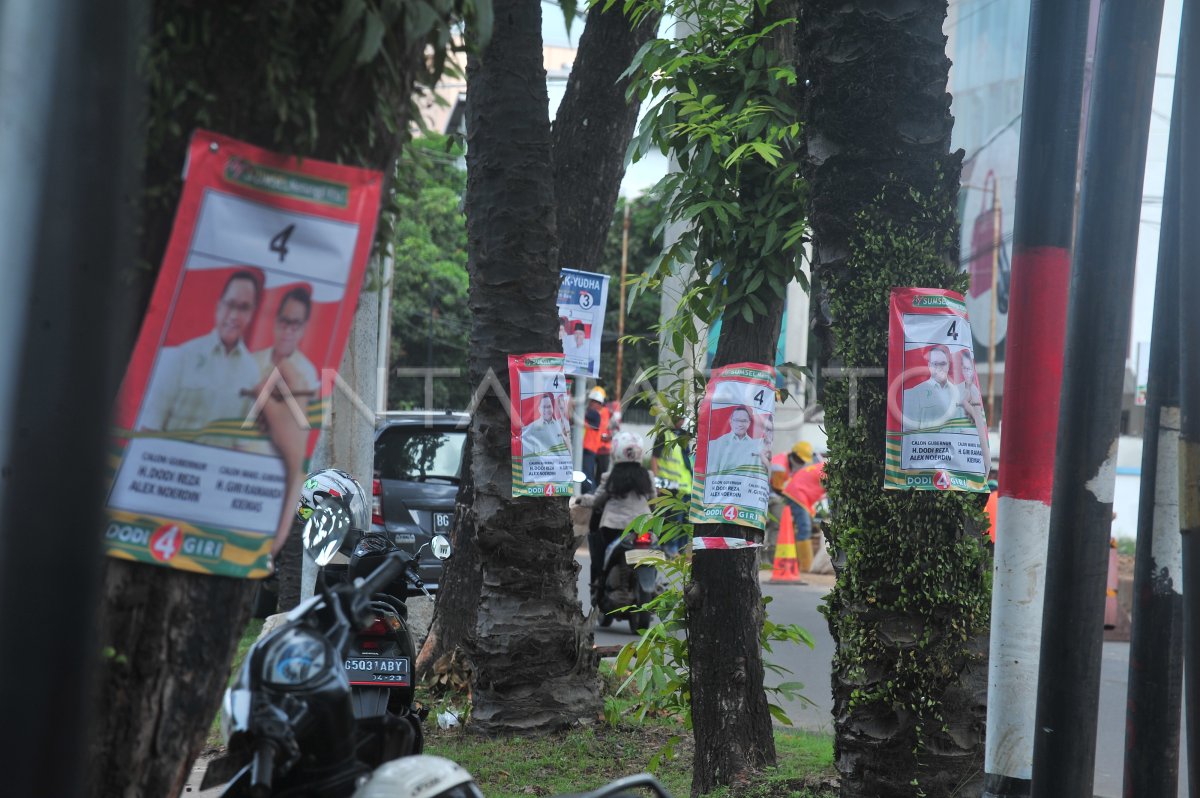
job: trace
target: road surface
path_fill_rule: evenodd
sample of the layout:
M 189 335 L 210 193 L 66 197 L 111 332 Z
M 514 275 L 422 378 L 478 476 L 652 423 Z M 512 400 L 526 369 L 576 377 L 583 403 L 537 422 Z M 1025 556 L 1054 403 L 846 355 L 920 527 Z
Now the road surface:
M 799 681 L 807 685 L 804 694 L 812 703 L 784 702 L 783 707 L 798 728 L 832 734 L 832 700 L 829 673 L 835 648 L 825 618 L 817 610 L 832 581 L 832 577 L 814 576 L 808 585 L 775 585 L 763 582 L 763 593 L 773 598 L 767 609 L 773 621 L 796 623 L 810 632 L 816 641 L 813 649 L 793 644 L 777 645 L 773 654 L 768 659 L 792 671 L 792 675 L 781 678 L 768 674 L 768 684 L 783 681 Z M 1105 642 L 1103 652 L 1094 794 L 1100 798 L 1120 798 L 1122 791 L 1126 689 L 1129 643 Z M 617 622 L 608 629 L 595 629 L 596 645 L 621 645 L 633 639 L 625 622 Z M 1179 796 L 1188 796 L 1184 747 L 1181 743 L 1180 762 Z M 588 593 L 586 589 L 587 556 L 579 555 L 581 563 L 580 594 L 588 610 Z

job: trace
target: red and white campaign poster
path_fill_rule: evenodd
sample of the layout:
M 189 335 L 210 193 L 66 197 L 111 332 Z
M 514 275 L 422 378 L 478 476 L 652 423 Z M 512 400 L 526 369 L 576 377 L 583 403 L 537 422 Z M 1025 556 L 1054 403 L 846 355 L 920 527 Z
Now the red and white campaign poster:
M 884 488 L 902 490 L 950 490 L 988 492 L 987 480 L 990 464 L 986 420 L 974 363 L 971 329 L 963 296 L 949 290 L 921 288 L 895 288 L 891 291 L 888 374 L 888 410 Z
M 368 259 L 379 207 L 382 176 L 377 172 L 272 153 L 209 131 L 197 130 L 190 141 L 183 189 L 163 263 L 117 401 L 110 461 L 106 552 L 111 556 L 204 573 L 256 578 L 268 575 L 274 536 L 294 510 L 295 496 L 318 436 L 323 406 L 344 351 Z
M 573 491 L 573 463 L 570 445 L 571 435 L 569 420 L 569 387 L 564 368 L 565 358 L 560 352 L 509 356 L 512 475 L 512 496 L 565 496 Z
M 732 523 L 761 529 L 765 526 L 769 493 L 768 470 L 773 442 L 776 369 L 768 365 L 753 363 L 738 363 L 713 370 L 700 408 L 692 496 L 688 519 L 694 523 Z

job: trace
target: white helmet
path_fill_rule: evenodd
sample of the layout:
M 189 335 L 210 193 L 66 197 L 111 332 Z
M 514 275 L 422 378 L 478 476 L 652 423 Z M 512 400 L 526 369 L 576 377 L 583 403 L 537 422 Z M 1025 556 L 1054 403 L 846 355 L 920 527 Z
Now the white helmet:
M 619 432 L 613 441 L 612 458 L 614 463 L 632 462 L 641 463 L 644 456 L 644 448 L 641 436 L 631 432 Z
M 484 798 L 469 772 L 456 763 L 441 757 L 423 754 L 404 757 L 385 763 L 377 768 L 367 782 L 355 792 L 353 798 Z
M 362 532 L 370 528 L 370 506 L 367 495 L 357 481 L 345 471 L 330 468 L 321 470 L 308 475 L 302 487 L 296 513 L 298 519 L 303 525 L 320 505 L 331 498 L 338 499 L 350 513 L 351 527 Z
M 606 394 L 603 388 L 599 386 L 594 386 L 589 392 L 587 396 L 588 400 L 596 401 L 602 403 L 606 402 Z

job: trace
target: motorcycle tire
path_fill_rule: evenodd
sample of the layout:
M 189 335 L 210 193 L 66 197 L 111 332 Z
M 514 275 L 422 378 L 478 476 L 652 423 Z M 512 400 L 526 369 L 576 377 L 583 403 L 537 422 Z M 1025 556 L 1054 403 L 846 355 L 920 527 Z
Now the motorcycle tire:
M 606 628 L 611 626 L 613 622 L 613 618 L 609 613 L 601 612 L 598 618 L 598 626 L 602 628 Z
M 629 624 L 631 633 L 636 636 L 643 629 L 649 629 L 651 621 L 651 614 L 647 612 L 636 612 L 629 615 Z

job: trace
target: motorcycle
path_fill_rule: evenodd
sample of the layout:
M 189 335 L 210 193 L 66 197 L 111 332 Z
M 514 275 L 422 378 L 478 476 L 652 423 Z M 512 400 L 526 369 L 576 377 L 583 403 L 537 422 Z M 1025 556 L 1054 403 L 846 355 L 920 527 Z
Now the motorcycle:
M 320 593 L 306 600 L 288 614 L 283 624 L 254 644 L 222 705 L 222 732 L 228 746 L 226 755 L 210 763 L 202 789 L 228 782 L 223 797 L 310 796 L 314 798 L 346 798 L 381 764 L 397 757 L 420 753 L 422 746 L 421 715 L 412 708 L 412 675 L 413 647 L 405 621 L 408 610 L 396 596 L 398 582 L 423 591 L 416 565 L 422 550 L 413 555 L 368 535 L 356 545 L 348 582 L 332 586 L 320 584 Z M 321 567 L 329 563 L 351 527 L 350 513 L 344 506 L 330 502 L 318 507 L 304 527 L 304 552 Z M 427 544 L 434 556 L 445 561 L 451 554 L 449 540 L 438 534 Z
M 592 604 L 600 612 L 599 625 L 606 628 L 618 619 L 627 619 L 632 635 L 650 627 L 652 619 L 651 612 L 636 610 L 663 593 L 655 561 L 663 559 L 663 555 L 650 532 L 637 534 L 626 532 L 611 542 L 605 549 L 602 570 L 598 587 L 593 589 Z

